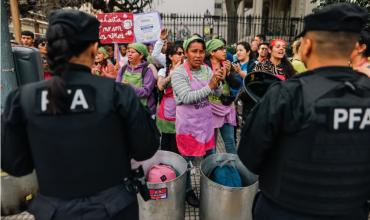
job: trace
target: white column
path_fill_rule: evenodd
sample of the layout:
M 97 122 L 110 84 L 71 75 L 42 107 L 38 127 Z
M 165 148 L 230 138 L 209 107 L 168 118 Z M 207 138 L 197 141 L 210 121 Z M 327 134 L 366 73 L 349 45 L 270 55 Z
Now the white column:
M 263 4 L 263 0 L 253 0 L 253 16 L 262 16 Z

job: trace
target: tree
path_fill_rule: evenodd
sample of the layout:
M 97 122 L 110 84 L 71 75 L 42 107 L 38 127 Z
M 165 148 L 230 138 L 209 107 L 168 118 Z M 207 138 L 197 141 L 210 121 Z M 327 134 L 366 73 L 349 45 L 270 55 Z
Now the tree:
M 235 42 L 237 41 L 238 31 L 236 25 L 235 27 L 237 16 L 238 16 L 237 11 L 238 8 L 240 4 L 243 4 L 244 6 L 244 0 L 227 0 L 226 2 L 225 0 L 226 7 L 226 11 L 228 19 L 227 20 L 228 25 L 227 30 L 227 38 L 228 42 Z
M 319 3 L 317 8 L 314 9 L 318 9 L 331 4 L 341 2 L 349 2 L 354 3 L 362 7 L 367 9 L 370 15 L 370 1 L 368 0 L 311 0 L 311 3 Z
M 143 12 L 143 9 L 147 6 L 151 6 L 152 0 L 38 0 L 40 1 L 32 0 L 20 0 L 19 3 L 20 14 L 24 17 L 27 16 L 30 11 L 39 13 L 45 15 L 52 10 L 67 7 L 78 8 L 87 3 L 91 3 L 94 9 L 100 10 L 105 13 L 112 12 L 131 12 L 136 13 Z M 6 7 L 9 12 L 9 1 L 6 1 Z
M 95 9 L 99 9 L 106 13 L 109 12 L 117 11 L 128 12 L 138 13 L 143 12 L 143 10 L 147 5 L 151 6 L 152 0 L 128 0 L 130 1 L 124 0 L 111 0 L 107 2 L 108 1 L 102 0 L 92 0 L 92 4 Z

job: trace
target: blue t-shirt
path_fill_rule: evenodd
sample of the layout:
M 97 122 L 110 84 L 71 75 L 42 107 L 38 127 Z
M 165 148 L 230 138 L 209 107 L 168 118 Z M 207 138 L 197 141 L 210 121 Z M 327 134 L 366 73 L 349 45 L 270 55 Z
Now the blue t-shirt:
M 243 85 L 243 78 L 238 74 L 236 77 L 238 81 L 239 81 L 241 86 L 237 89 L 234 88 L 234 89 L 230 87 L 230 94 L 232 97 L 236 97 L 236 96 L 239 92 L 241 89 Z M 245 72 L 249 73 L 248 66 L 249 62 L 253 62 L 254 61 L 249 61 L 243 64 L 240 64 L 241 70 Z

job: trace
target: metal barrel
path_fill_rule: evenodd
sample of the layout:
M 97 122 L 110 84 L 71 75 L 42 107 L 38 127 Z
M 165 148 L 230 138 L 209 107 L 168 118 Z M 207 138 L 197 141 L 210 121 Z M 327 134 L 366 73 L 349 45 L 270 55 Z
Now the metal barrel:
M 226 219 L 231 220 L 252 220 L 252 204 L 258 187 L 257 176 L 250 172 L 242 163 L 237 155 L 225 153 L 210 155 L 202 161 L 200 169 L 201 176 L 200 183 L 200 219 L 205 220 L 222 220 Z M 239 172 L 244 186 L 242 187 L 230 187 L 221 185 L 213 181 L 208 177 L 219 163 L 226 160 L 235 160 L 235 166 Z
M 185 196 L 187 163 L 183 157 L 177 154 L 172 152 L 159 150 L 153 157 L 145 161 L 135 162 L 135 165 L 142 165 L 146 175 L 151 167 L 160 163 L 171 165 L 176 170 L 178 174 L 176 178 L 167 182 L 155 184 L 151 183 L 147 183 L 150 193 L 155 195 L 159 198 L 155 200 L 144 201 L 138 193 L 139 211 L 140 220 L 183 220 L 185 217 Z
M 32 198 L 36 193 L 38 189 L 38 185 L 36 175 L 36 173 L 34 172 L 25 176 L 17 177 L 11 176 L 1 171 L 1 215 L 11 215 L 19 213 L 26 210 L 27 205 Z

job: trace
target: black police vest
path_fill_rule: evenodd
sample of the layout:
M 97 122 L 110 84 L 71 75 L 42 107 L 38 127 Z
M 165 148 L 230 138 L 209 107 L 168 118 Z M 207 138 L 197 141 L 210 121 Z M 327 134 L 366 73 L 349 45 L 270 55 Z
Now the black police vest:
M 26 85 L 21 89 L 21 101 L 26 121 L 29 140 L 33 155 L 34 166 L 37 171 L 40 193 L 47 196 L 62 198 L 75 198 L 93 194 L 122 183 L 123 179 L 129 175 L 131 169 L 126 128 L 123 122 L 123 117 L 117 113 L 115 105 L 115 80 L 93 76 L 88 72 L 82 72 L 76 71 L 68 73 L 69 77 L 65 79 L 67 90 L 71 97 L 70 109 L 66 114 L 56 115 L 46 113 L 48 81 Z
M 262 172 L 260 178 L 260 188 L 269 199 L 286 208 L 303 213 L 322 215 L 343 215 L 364 206 L 370 195 L 370 85 L 370 79 L 359 76 L 355 82 L 343 82 L 334 81 L 318 76 L 310 77 L 303 77 L 299 79 L 302 85 L 305 116 L 303 125 L 297 133 L 280 137 L 268 164 Z

